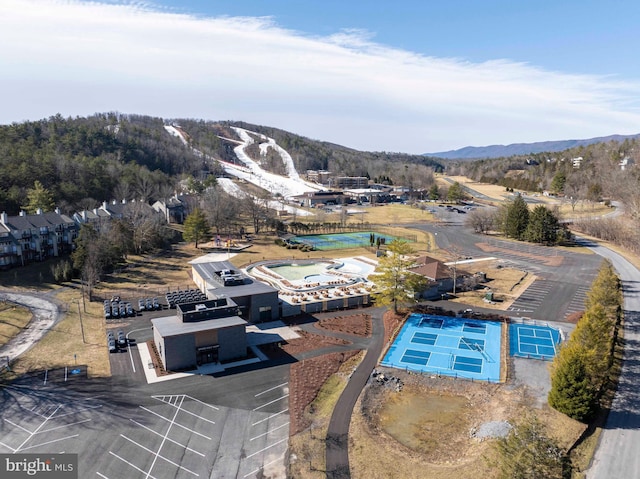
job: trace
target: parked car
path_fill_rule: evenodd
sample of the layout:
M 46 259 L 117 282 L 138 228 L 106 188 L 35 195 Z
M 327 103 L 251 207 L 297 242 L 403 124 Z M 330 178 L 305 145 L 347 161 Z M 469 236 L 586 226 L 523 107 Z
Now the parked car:
M 122 330 L 118 330 L 117 335 L 117 342 L 118 346 L 122 348 L 126 347 L 127 343 L 127 340 L 125 335 L 123 331 Z
M 144 311 L 146 308 L 146 303 L 145 299 L 139 299 L 138 302 L 138 310 L 140 311 Z
M 114 339 L 110 339 L 109 341 L 108 339 L 108 348 L 110 353 L 114 353 L 117 352 L 117 348 L 116 343 Z
M 131 303 L 129 303 L 127 302 L 125 306 L 126 306 L 127 315 L 130 316 L 134 316 L 135 314 L 135 313 L 132 307 Z
M 146 300 L 145 307 L 146 305 L 146 310 L 153 310 L 153 302 L 151 298 L 147 298 Z
M 152 301 L 153 307 L 153 309 L 158 310 L 162 309 L 158 299 L 154 297 Z

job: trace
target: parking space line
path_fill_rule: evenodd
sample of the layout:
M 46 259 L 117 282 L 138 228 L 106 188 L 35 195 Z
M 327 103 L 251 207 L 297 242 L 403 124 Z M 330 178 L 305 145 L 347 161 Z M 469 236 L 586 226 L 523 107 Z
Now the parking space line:
M 147 474 L 147 478 L 148 477 L 154 466 L 159 456 L 159 453 L 163 446 L 174 424 L 178 424 L 175 421 L 180 410 L 180 408 L 178 408 L 170 422 L 169 426 L 161 443 L 156 454 Z M 193 473 L 194 475 L 198 476 L 197 474 Z M 186 469 L 185 470 L 192 472 Z
M 163 446 L 164 440 L 160 445 L 157 452 L 155 452 L 139 443 L 133 440 L 122 434 L 120 436 L 144 450 L 156 456 L 149 470 L 150 472 L 153 468 L 155 463 L 155 459 L 159 458 L 183 470 L 196 476 L 200 476 L 198 474 L 176 463 L 165 457 L 160 455 L 159 453 Z M 163 439 L 168 439 L 165 435 Z M 167 430 L 167 435 L 169 432 Z
M 174 423 L 175 425 L 180 427 L 192 433 L 200 436 L 206 439 L 211 440 L 211 438 L 207 436 L 189 428 L 178 423 Z M 161 415 L 142 406 L 140 406 L 140 408 L 150 413 L 159 417 L 164 420 L 169 422 L 173 422 Z
M 210 408 L 215 410 L 219 410 L 219 408 L 215 406 L 204 402 L 192 397 L 188 396 L 186 396 L 190 401 L 194 401 L 199 403 Z
M 96 472 L 97 475 L 104 479 L 109 479 L 108 477 L 104 475 L 99 472 Z
M 287 394 L 285 395 L 280 397 L 264 404 L 253 409 L 253 411 L 257 411 L 257 410 L 267 406 L 290 396 Z
M 93 420 L 89 418 L 83 420 L 71 423 L 58 426 L 38 432 L 37 434 L 42 434 L 40 433 L 48 432 L 59 429 L 83 423 L 92 421 Z
M 42 384 L 46 385 L 48 376 L 48 370 L 45 370 L 44 383 Z
M 2 442 L 0 442 L 0 445 L 3 446 L 8 449 L 15 453 L 16 451 L 16 450 L 7 445 Z
M 288 437 L 285 438 L 274 443 L 262 449 L 257 451 L 250 455 L 246 456 L 246 459 L 250 458 L 266 450 L 276 446 L 277 445 L 282 443 L 283 442 L 288 441 Z
M 6 422 L 16 427 L 21 429 L 26 432 L 30 434 L 33 432 L 15 423 L 8 419 L 4 419 Z
M 269 466 L 270 465 L 282 460 L 285 456 L 286 452 L 285 452 L 276 459 L 268 463 L 264 464 L 259 468 L 243 476 L 245 478 L 249 477 L 249 476 L 257 474 L 260 470 L 264 470 L 264 468 Z
M 252 426 L 254 426 L 270 419 L 281 414 L 288 412 L 288 408 L 284 410 L 279 412 L 260 420 L 255 423 L 252 424 Z
M 24 451 L 38 447 L 50 444 L 72 438 L 79 437 L 79 433 L 74 435 L 68 436 L 61 438 L 49 441 L 35 445 L 20 449 L 22 451 Z
M 169 441 L 189 451 L 199 455 L 205 458 L 205 454 L 199 452 L 172 439 L 168 438 L 167 438 Z M 154 430 L 132 419 L 130 419 L 133 423 L 157 435 L 162 437 L 162 434 L 161 434 Z
M 177 410 L 193 416 L 203 421 L 208 422 L 211 424 L 215 424 L 215 422 L 206 418 L 200 416 L 185 409 L 184 409 L 180 406 L 175 405 L 171 403 L 166 403 L 173 407 L 177 409 Z
M 43 427 L 61 406 L 59 405 L 52 414 L 41 423 L 35 431 L 31 433 L 29 437 L 23 441 L 23 443 L 14 451 L 20 451 L 23 446 Z
M 257 394 L 256 393 L 254 397 L 257 397 L 274 390 L 283 386 L 285 386 L 289 383 L 288 382 L 284 382 L 286 383 L 283 383 L 268 389 Z
M 261 437 L 268 435 L 268 434 L 281 428 L 289 425 L 290 424 L 288 420 L 286 423 L 273 429 L 269 430 L 264 433 L 254 437 L 249 440 L 252 441 Z
M 146 478 L 157 479 L 148 472 L 143 470 L 137 466 L 121 457 L 111 451 L 109 451 L 109 453 L 119 459 L 123 462 L 129 465 L 140 472 L 144 474 L 146 474 Z

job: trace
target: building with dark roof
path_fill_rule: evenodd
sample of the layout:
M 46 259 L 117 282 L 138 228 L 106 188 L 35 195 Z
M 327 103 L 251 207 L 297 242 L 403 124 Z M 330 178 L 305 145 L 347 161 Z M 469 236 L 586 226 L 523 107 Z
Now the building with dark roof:
M 237 304 L 228 298 L 219 298 L 197 303 L 179 304 L 176 308 L 177 315 L 152 319 L 154 334 L 154 343 L 166 371 L 177 371 L 194 369 L 199 365 L 243 358 L 247 356 L 246 321 L 237 316 L 238 308 Z
M 248 276 L 240 271 L 231 263 L 227 261 L 219 262 L 192 263 L 192 279 L 197 286 L 209 299 L 222 298 L 229 298 L 237 304 L 240 310 L 240 315 L 251 323 L 265 322 L 279 319 L 279 308 L 278 289 Z
M 17 216 L 9 216 L 4 212 L 0 214 L 0 267 L 9 267 L 15 265 L 23 265 L 33 261 L 41 261 L 47 258 L 60 256 L 71 252 L 78 233 L 78 226 L 73 220 L 56 209 L 55 212 L 44 212 L 40 210 L 35 214 L 27 214 L 23 211 Z
M 452 268 L 441 261 L 428 256 L 421 256 L 416 259 L 411 271 L 424 277 L 427 281 L 425 288 L 420 294 L 421 298 L 428 299 L 439 299 L 444 294 L 453 291 L 454 283 L 454 279 L 459 281 L 463 278 L 468 277 L 469 273 L 456 268 Z

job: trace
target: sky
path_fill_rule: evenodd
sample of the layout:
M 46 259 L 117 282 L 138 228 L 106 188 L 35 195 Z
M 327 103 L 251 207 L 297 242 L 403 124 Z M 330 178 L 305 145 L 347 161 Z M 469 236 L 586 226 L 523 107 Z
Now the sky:
M 307 0 L 160 0 L 140 2 L 113 0 L 0 0 L 0 125 L 55 116 L 84 116 L 110 111 L 157 116 L 167 119 L 235 120 L 279 128 L 317 140 L 323 140 L 361 150 L 424 153 L 476 146 L 587 138 L 617 134 L 640 134 L 640 64 L 636 60 L 639 41 L 640 1 L 459 0 L 439 1 L 419 0 Z

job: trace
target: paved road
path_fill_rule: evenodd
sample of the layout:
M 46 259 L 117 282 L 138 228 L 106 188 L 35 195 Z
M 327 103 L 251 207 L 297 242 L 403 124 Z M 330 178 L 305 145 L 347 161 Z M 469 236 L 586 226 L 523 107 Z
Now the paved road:
M 326 478 L 350 478 L 350 472 L 348 452 L 348 432 L 353 409 L 360 394 L 378 361 L 382 350 L 384 337 L 384 326 L 382 318 L 385 308 L 371 308 L 366 311 L 372 315 L 372 335 L 371 342 L 364 359 L 353 373 L 347 385 L 336 404 L 328 427 L 326 439 Z
M 640 271 L 620 255 L 596 244 L 587 243 L 596 253 L 610 260 L 620 276 L 623 283 L 625 318 L 624 331 L 625 350 L 624 359 L 617 392 L 608 418 L 590 468 L 587 472 L 587 479 L 623 479 L 639 477 L 640 465 L 640 391 L 638 387 L 640 376 Z

